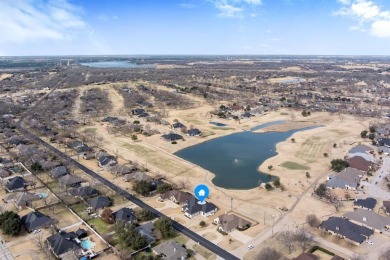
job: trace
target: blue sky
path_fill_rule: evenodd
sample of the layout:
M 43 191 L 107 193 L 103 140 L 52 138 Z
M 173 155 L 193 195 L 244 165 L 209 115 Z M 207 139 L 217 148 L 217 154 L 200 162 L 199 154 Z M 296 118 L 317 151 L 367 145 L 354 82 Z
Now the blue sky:
M 390 1 L 386 0 L 0 0 L 0 55 L 96 55 L 111 54 L 115 55 L 128 54 L 291 54 L 308 55 L 390 55 Z

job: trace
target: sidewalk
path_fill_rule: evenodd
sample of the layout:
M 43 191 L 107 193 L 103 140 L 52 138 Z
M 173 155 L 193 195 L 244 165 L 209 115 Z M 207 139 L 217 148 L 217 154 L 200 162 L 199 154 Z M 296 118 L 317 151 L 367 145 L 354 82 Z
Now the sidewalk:
M 0 236 L 0 259 L 3 260 L 14 260 L 13 256 L 11 254 L 8 249 L 7 245 L 6 244 Z

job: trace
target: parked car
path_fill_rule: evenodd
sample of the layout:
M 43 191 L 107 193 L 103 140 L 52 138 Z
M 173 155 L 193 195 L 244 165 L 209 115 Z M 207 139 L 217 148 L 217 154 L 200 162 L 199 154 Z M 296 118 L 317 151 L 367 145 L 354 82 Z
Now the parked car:
M 252 245 L 248 245 L 248 250 L 250 250 L 254 248 L 254 246 Z

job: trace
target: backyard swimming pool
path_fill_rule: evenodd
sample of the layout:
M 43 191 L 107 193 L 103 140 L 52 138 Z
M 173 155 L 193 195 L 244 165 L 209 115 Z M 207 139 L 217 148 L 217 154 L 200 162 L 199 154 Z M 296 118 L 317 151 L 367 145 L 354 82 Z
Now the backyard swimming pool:
M 86 250 L 92 249 L 94 247 L 94 243 L 88 239 L 84 239 L 86 240 L 82 240 L 81 243 L 80 242 L 82 248 Z

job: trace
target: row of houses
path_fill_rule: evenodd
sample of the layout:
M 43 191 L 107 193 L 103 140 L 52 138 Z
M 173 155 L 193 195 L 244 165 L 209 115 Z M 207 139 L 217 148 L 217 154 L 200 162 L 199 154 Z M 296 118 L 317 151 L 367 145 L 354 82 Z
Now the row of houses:
M 177 204 L 183 204 L 182 210 L 185 216 L 191 219 L 199 215 L 206 217 L 213 215 L 219 210 L 213 203 L 207 202 L 203 204 L 199 204 L 197 199 L 190 193 L 176 190 L 171 190 L 164 193 L 159 196 L 158 200 L 162 201 L 166 200 L 170 200 Z M 236 215 L 232 214 L 222 214 L 217 218 L 213 220 L 213 223 L 217 225 L 217 229 L 223 232 L 227 233 L 232 231 L 236 229 L 243 230 L 249 228 L 252 223 Z
M 347 156 L 346 160 L 349 166 L 340 172 L 329 175 L 327 178 L 326 186 L 331 190 L 334 189 L 339 189 L 350 190 L 354 191 L 358 188 L 361 179 L 367 172 L 371 170 L 375 162 L 375 158 L 372 154 L 373 150 L 371 147 L 364 145 L 357 145 L 350 150 Z M 341 197 L 337 197 L 337 199 L 346 199 Z M 334 193 L 334 195 L 338 195 Z M 349 193 L 351 195 L 353 194 Z

